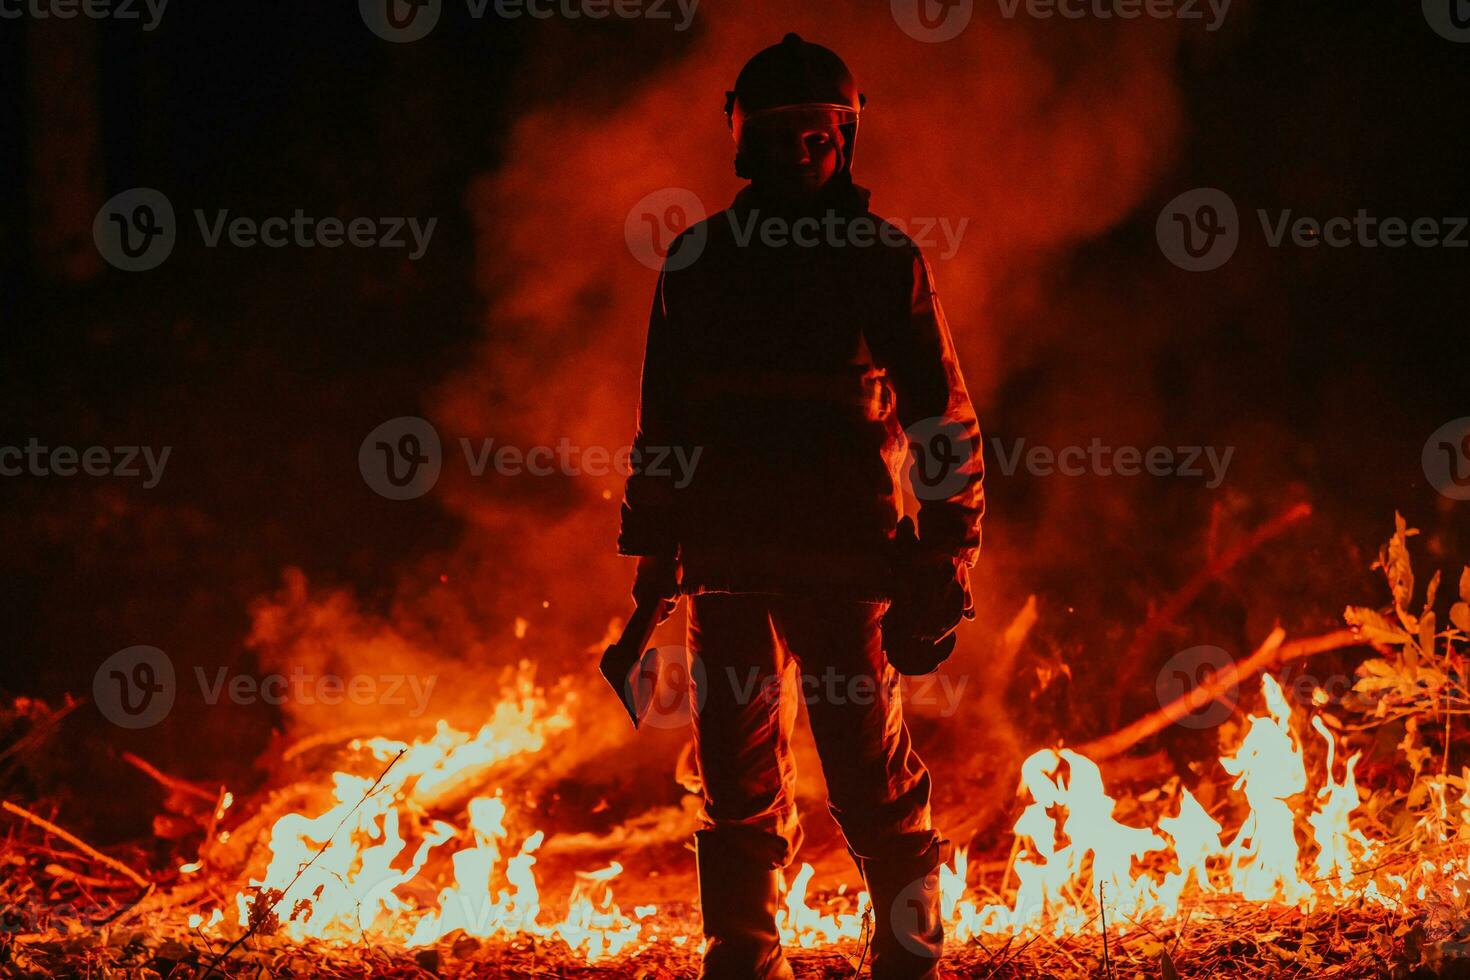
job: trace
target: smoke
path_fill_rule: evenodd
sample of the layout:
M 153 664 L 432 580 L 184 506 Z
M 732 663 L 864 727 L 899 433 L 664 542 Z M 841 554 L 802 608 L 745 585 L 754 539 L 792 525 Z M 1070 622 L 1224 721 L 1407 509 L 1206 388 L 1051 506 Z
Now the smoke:
M 1188 29 L 1170 20 L 1086 23 L 1004 17 L 982 4 L 961 36 L 945 43 L 922 43 L 901 31 L 887 4 L 755 2 L 701 5 L 695 30 L 667 42 L 679 50 L 653 71 L 636 75 L 616 97 L 571 98 L 534 107 L 515 119 L 500 168 L 473 181 L 465 198 L 476 233 L 475 275 L 484 302 L 482 339 L 467 360 L 430 395 L 428 413 L 454 454 L 459 437 L 502 445 L 618 449 L 632 438 L 642 346 L 656 272 L 642 263 L 627 238 L 630 212 L 651 194 L 673 188 L 693 193 L 709 214 L 724 207 L 740 186 L 722 113 L 723 95 L 747 57 L 793 30 L 841 53 L 869 99 L 857 145 L 855 177 L 873 191 L 872 210 L 901 224 L 926 247 L 983 426 L 1007 379 L 1030 368 L 1056 334 L 1074 329 L 1079 296 L 1059 294 L 1056 285 L 1078 248 L 1124 222 L 1174 163 L 1185 123 L 1175 67 Z M 358 636 L 351 642 L 354 670 L 373 671 L 406 659 L 433 663 L 442 690 L 475 691 L 489 666 L 530 655 L 548 681 L 567 674 L 592 680 L 597 641 L 624 607 L 632 563 L 613 554 L 622 477 L 615 472 L 470 476 L 464 466 L 446 466 L 437 498 L 467 523 L 462 546 L 408 571 L 387 615 L 372 618 L 394 641 Z M 297 635 L 278 625 L 304 619 L 321 600 L 299 583 L 256 611 L 279 627 L 256 635 L 263 657 L 297 660 L 303 643 L 322 650 L 322 631 Z M 591 746 L 621 738 L 611 696 L 585 698 Z M 1003 625 L 1015 606 L 982 611 Z M 940 226 L 961 232 L 953 244 L 940 237 Z M 365 628 L 350 609 L 334 615 Z M 640 33 L 669 29 L 651 22 Z
M 451 431 L 497 436 L 516 445 L 623 446 L 632 434 L 644 330 L 656 272 L 637 261 L 624 236 L 629 214 L 646 196 L 671 188 L 689 190 L 712 212 L 725 206 L 740 185 L 732 171 L 733 150 L 720 111 L 725 91 L 748 56 L 792 30 L 841 52 L 870 100 L 857 147 L 856 179 L 874 191 L 873 208 L 918 234 L 929 228 L 931 258 L 973 395 L 982 408 L 1043 339 L 1015 328 L 1058 304 L 1048 279 L 1076 245 L 1103 233 L 1133 211 L 1172 160 L 1183 122 L 1174 72 L 1181 30 L 1171 21 L 1132 21 L 1105 29 L 1068 22 L 1007 20 L 982 8 L 958 39 L 926 44 L 904 34 L 884 4 L 831 4 L 822 9 L 761 2 L 701 7 L 698 34 L 669 65 L 604 112 L 575 99 L 535 109 L 516 120 L 501 169 L 477 180 L 468 197 L 477 232 L 476 268 L 486 299 L 484 340 L 475 358 L 439 390 L 434 410 Z M 463 480 L 450 486 L 450 506 L 500 541 L 520 583 L 547 582 L 553 592 L 573 573 L 582 595 L 617 595 L 629 569 L 610 557 L 620 482 L 612 478 Z M 962 233 L 953 256 L 944 260 L 939 224 Z

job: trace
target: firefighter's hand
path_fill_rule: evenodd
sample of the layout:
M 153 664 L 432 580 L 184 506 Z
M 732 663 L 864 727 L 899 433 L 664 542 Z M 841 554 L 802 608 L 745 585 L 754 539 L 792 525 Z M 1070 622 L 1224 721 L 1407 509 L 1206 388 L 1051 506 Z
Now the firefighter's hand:
M 921 561 L 916 571 L 916 600 L 915 623 L 918 633 L 925 638 L 937 640 L 951 633 L 963 618 L 973 618 L 974 612 L 969 585 L 968 566 L 951 558 L 941 556 Z
M 662 623 L 671 616 L 676 606 L 678 594 L 678 558 L 673 556 L 650 555 L 639 557 L 632 594 L 636 603 L 659 602 L 658 622 Z

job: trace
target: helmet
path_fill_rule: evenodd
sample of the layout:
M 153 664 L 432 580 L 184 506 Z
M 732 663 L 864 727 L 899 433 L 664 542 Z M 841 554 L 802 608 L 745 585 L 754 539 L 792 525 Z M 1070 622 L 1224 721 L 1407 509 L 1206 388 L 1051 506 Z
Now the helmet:
M 752 122 L 773 121 L 786 114 L 820 114 L 843 132 L 846 149 L 841 173 L 850 173 L 860 113 L 866 102 L 865 96 L 859 92 L 849 69 L 837 54 L 826 47 L 806 41 L 794 33 L 787 33 L 780 43 L 760 51 L 749 60 L 739 74 L 733 90 L 726 92 L 725 115 L 737 148 L 736 172 L 743 177 L 753 176 L 743 170 L 741 154 L 749 150 L 747 126 Z

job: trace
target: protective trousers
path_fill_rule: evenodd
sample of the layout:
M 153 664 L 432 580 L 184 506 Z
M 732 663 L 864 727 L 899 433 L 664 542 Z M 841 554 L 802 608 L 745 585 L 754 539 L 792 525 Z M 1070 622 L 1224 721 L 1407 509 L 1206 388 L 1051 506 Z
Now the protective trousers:
M 885 603 L 789 596 L 707 593 L 691 597 L 689 643 L 694 665 L 694 744 L 705 795 L 702 829 L 697 834 L 706 937 L 710 938 L 704 976 L 785 975 L 777 946 L 772 960 L 773 875 L 792 861 L 802 841 L 795 800 L 796 769 L 790 742 L 800 698 L 806 705 L 827 786 L 829 807 L 869 884 L 875 903 L 896 901 L 906 882 L 887 883 L 881 869 L 903 869 L 907 878 L 937 877 L 937 856 L 944 852 L 930 819 L 930 775 L 913 749 L 903 717 L 898 674 L 884 661 L 879 626 Z M 926 975 L 938 958 L 931 920 L 918 947 L 932 952 L 898 975 Z M 891 935 L 874 937 L 875 954 L 889 948 L 899 953 L 913 944 Z M 886 908 L 875 919 L 884 930 L 910 931 L 893 924 Z

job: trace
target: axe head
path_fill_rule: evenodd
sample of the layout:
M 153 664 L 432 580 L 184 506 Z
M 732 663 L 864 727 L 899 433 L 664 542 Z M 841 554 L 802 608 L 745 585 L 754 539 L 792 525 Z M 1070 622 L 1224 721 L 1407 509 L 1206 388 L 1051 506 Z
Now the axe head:
M 636 731 L 646 716 L 652 703 L 656 678 L 641 668 L 652 651 L 649 645 L 658 622 L 658 602 L 640 603 L 635 609 L 617 642 L 607 647 L 600 661 L 599 670 L 620 700 Z

